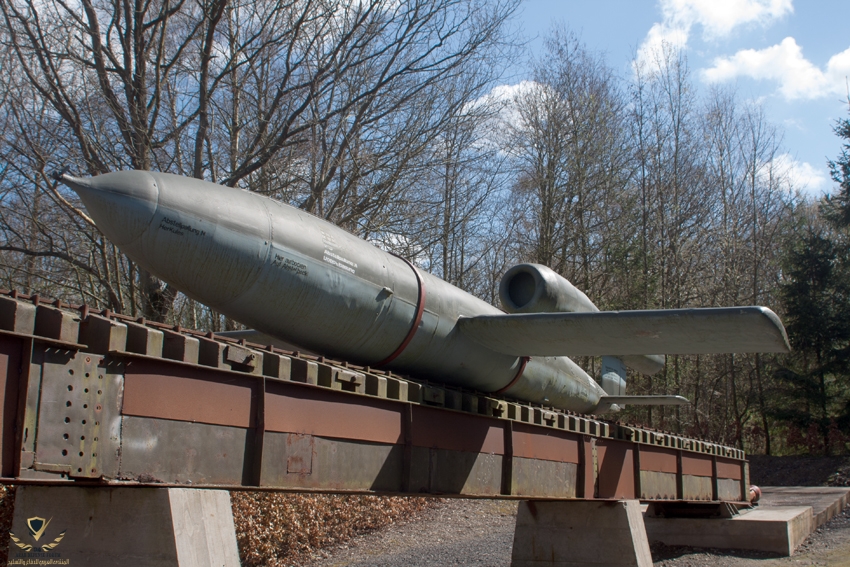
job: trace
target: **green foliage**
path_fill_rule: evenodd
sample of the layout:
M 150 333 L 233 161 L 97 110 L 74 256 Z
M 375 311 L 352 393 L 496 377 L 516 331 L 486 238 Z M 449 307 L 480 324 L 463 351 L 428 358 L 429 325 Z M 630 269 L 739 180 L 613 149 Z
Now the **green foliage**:
M 786 306 L 786 325 L 795 348 L 815 356 L 821 363 L 832 367 L 839 363 L 836 358 L 836 345 L 845 343 L 850 333 L 850 321 L 847 317 L 848 298 L 847 265 L 848 260 L 846 250 L 820 231 L 810 228 L 789 252 L 785 268 L 787 280 L 781 287 L 781 296 Z
M 797 443 L 817 452 L 828 453 L 835 449 L 842 450 L 845 440 L 835 432 L 845 430 L 850 423 L 850 407 L 848 403 L 850 387 L 850 314 L 850 257 L 845 246 L 824 230 L 808 227 L 800 237 L 793 241 L 786 254 L 784 281 L 779 288 L 785 311 L 785 323 L 794 351 L 775 374 L 778 382 L 777 396 L 771 414 L 801 436 Z

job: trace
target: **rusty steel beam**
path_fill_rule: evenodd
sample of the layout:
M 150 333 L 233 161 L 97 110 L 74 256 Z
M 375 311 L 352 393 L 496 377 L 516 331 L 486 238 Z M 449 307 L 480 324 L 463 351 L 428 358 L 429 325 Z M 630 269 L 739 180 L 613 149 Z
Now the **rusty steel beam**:
M 497 398 L 485 394 L 417 382 L 389 373 L 118 315 L 62 305 L 0 292 L 0 478 L 5 482 L 137 486 L 185 486 L 245 489 L 441 495 L 504 498 L 620 499 L 747 502 L 749 492 L 747 463 L 743 451 L 709 442 Z

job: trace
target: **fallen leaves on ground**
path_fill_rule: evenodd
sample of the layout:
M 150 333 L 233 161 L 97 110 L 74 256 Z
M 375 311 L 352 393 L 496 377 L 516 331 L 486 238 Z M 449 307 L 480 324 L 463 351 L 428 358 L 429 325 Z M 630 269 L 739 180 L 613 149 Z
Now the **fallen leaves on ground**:
M 317 550 L 344 543 L 356 535 L 377 529 L 394 522 L 410 519 L 417 513 L 434 505 L 436 500 L 432 498 L 279 493 L 246 491 L 230 493 L 242 567 L 283 567 L 296 564 Z

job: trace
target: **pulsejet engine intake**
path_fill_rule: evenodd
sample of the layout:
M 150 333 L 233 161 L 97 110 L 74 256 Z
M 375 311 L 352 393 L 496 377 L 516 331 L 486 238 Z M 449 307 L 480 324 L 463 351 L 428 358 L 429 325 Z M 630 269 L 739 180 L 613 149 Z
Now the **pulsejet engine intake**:
M 514 266 L 505 273 L 500 284 L 499 294 L 503 309 L 509 313 L 579 312 L 598 312 L 599 310 L 587 296 L 564 278 L 544 265 L 527 263 Z
M 499 294 L 503 309 L 509 313 L 539 313 L 564 312 L 587 313 L 600 311 L 593 302 L 581 291 L 564 278 L 545 265 L 527 263 L 514 266 L 505 273 L 500 283 Z M 611 396 L 626 396 L 626 366 L 644 374 L 651 375 L 663 369 L 665 362 L 664 355 L 627 355 L 623 356 L 603 356 L 601 387 Z

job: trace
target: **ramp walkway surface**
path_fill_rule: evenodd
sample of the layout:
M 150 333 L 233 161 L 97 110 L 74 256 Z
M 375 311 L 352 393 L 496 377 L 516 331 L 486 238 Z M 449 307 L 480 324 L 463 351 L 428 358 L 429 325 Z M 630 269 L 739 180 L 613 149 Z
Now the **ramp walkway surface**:
M 813 529 L 817 529 L 841 512 L 850 502 L 850 488 L 846 487 L 763 487 L 759 508 L 764 508 L 798 506 L 811 506 L 815 524 Z
M 756 550 L 792 556 L 798 546 L 813 532 L 841 512 L 850 501 L 850 487 L 764 487 L 759 505 L 730 518 L 660 518 L 644 517 L 649 542 L 657 541 L 666 545 L 726 549 Z

